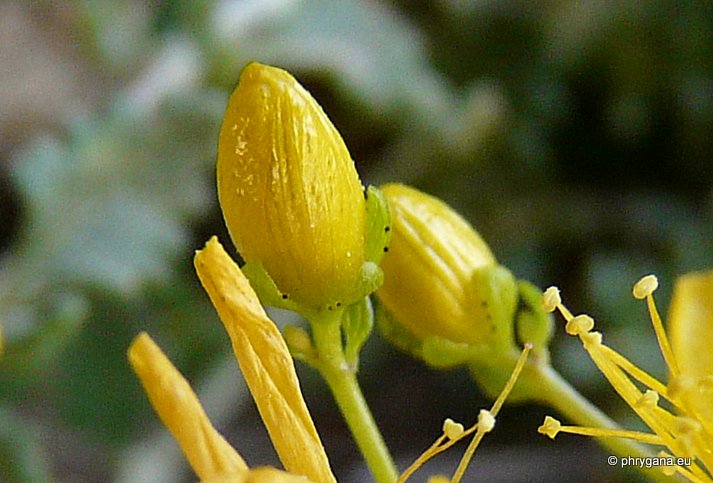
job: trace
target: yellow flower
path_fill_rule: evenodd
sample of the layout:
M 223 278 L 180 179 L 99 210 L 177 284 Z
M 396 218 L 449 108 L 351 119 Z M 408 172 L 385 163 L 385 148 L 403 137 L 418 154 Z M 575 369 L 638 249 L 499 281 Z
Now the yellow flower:
M 242 72 L 238 86 L 230 98 L 219 137 L 217 171 L 218 195 L 228 229 L 242 257 L 248 262 L 259 262 L 284 296 L 304 306 L 317 309 L 338 303 L 349 303 L 355 300 L 342 300 L 352 293 L 359 279 L 365 257 L 365 203 L 363 189 L 349 153 L 340 135 L 313 97 L 286 71 L 252 62 Z
M 568 334 L 578 336 L 593 361 L 619 395 L 653 432 L 643 433 L 633 431 L 563 426 L 555 419 L 548 416 L 538 431 L 554 439 L 559 431 L 601 437 L 619 437 L 667 448 L 648 462 L 622 461 L 622 464 L 658 466 L 667 476 L 677 472 L 692 481 L 713 481 L 713 360 L 710 345 L 713 340 L 713 272 L 688 274 L 678 279 L 675 288 L 669 318 L 670 343 L 666 334 L 653 298 L 658 282 L 653 275 L 645 276 L 634 286 L 633 293 L 636 298 L 645 299 L 662 354 L 669 371 L 669 381 L 667 385 L 660 382 L 615 351 L 602 343 L 602 333 L 592 331 L 595 322 L 587 315 L 573 316 L 562 303 L 557 288 L 551 287 L 545 292 L 544 305 L 548 311 L 558 310 L 567 321 L 566 330 Z M 667 404 L 661 404 L 660 398 L 666 399 Z
M 214 236 L 195 257 L 195 266 L 202 283 L 216 308 L 231 339 L 236 357 L 280 459 L 289 474 L 273 469 L 260 468 L 249 470 L 240 456 L 212 427 L 195 395 L 181 375 L 146 334 L 139 335 L 129 348 L 129 358 L 145 389 L 156 411 L 177 440 L 200 479 L 208 481 L 279 481 L 292 482 L 303 481 L 326 482 L 335 481 L 322 445 L 302 396 L 292 359 L 278 329 L 265 313 L 248 281 Z

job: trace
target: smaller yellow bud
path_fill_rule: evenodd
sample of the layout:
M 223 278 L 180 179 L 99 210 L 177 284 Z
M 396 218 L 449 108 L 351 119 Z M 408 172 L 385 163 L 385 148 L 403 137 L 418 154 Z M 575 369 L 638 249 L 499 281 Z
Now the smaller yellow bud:
M 248 262 L 260 263 L 282 294 L 300 305 L 318 309 L 341 301 L 344 294 L 352 292 L 359 281 L 365 254 L 365 203 L 362 186 L 349 153 L 340 135 L 312 96 L 286 71 L 252 62 L 242 72 L 239 83 L 228 104 L 219 138 L 217 170 L 218 195 L 227 227 L 242 257 Z
M 486 317 L 493 308 L 484 304 L 472 282 L 475 271 L 490 266 L 496 266 L 496 261 L 488 246 L 469 223 L 442 201 L 409 187 L 398 184 L 389 184 L 380 189 L 388 202 L 391 214 L 392 236 L 388 252 L 380 263 L 385 275 L 384 285 L 376 292 L 379 299 L 394 319 L 420 340 L 435 336 L 457 342 L 474 343 L 485 338 L 491 329 Z

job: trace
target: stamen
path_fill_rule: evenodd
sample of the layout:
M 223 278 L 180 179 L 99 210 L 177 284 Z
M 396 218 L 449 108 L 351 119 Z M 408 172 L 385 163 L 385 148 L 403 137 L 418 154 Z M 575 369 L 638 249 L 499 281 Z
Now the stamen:
M 495 417 L 490 411 L 486 410 L 482 410 L 479 412 L 478 421 L 479 428 L 484 432 L 491 432 L 495 425 Z
M 641 278 L 634 286 L 632 291 L 635 298 L 641 300 L 651 295 L 658 287 L 658 281 L 655 275 L 648 275 Z
M 561 303 L 560 290 L 555 286 L 551 286 L 544 292 L 543 297 L 543 307 L 545 312 L 549 313 L 554 312 Z
M 650 409 L 657 406 L 659 401 L 659 394 L 655 391 L 651 390 L 647 390 L 643 396 L 636 402 L 635 407 L 643 409 Z
M 596 348 L 605 347 L 602 343 L 602 333 L 594 331 L 596 332 L 590 332 L 584 333 L 579 336 L 582 342 L 585 349 L 589 351 L 596 346 Z
M 579 335 L 584 334 L 589 332 L 593 329 L 594 325 L 594 320 L 589 315 L 583 314 L 575 317 L 568 321 L 565 327 L 566 332 L 570 335 Z
M 462 424 L 454 422 L 452 419 L 448 418 L 443 422 L 443 432 L 448 439 L 453 440 L 458 440 L 462 436 L 464 432 L 464 428 Z
M 630 439 L 648 444 L 659 445 L 663 444 L 662 439 L 656 434 L 634 431 L 618 429 L 612 429 L 592 427 L 572 426 L 564 426 L 556 419 L 546 415 L 544 422 L 538 429 L 538 433 L 546 435 L 553 439 L 561 432 L 585 436 L 598 437 L 609 437 Z
M 608 358 L 630 376 L 654 391 L 670 400 L 670 389 L 668 389 L 660 382 L 652 376 L 632 363 L 619 353 L 607 346 L 602 346 L 602 350 Z
M 475 436 L 469 445 L 455 472 L 452 482 L 458 482 L 463 475 L 472 456 L 478 445 L 486 433 L 492 430 L 495 422 L 495 417 L 513 388 L 524 367 L 529 353 L 534 346 L 527 342 L 505 386 L 489 411 L 481 410 L 478 417 L 478 422 L 467 430 L 463 430 L 463 426 L 448 418 L 443 422 L 443 434 L 399 476 L 396 483 L 403 483 L 429 460 L 452 446 L 462 439 L 475 432 Z
M 491 408 L 490 412 L 491 412 L 493 416 L 497 416 L 497 414 L 512 390 L 517 380 L 523 369 L 530 351 L 532 350 L 533 344 L 529 342 L 526 343 L 522 352 L 503 390 Z
M 677 377 L 680 373 L 672 350 L 669 342 L 653 297 L 653 289 L 647 293 L 643 288 L 640 293 L 646 293 L 645 297 L 647 302 L 647 305 L 652 323 L 657 339 L 660 348 L 664 359 L 668 367 L 672 377 Z M 646 280 L 650 280 L 650 277 L 654 279 L 656 287 L 658 283 L 653 275 L 652 275 L 645 277 L 636 284 L 634 288 L 634 296 L 637 296 L 637 286 Z M 654 283 L 648 281 L 642 284 L 650 288 Z
M 511 392 L 517 380 L 523 369 L 533 345 L 527 342 L 506 384 L 501 393 L 492 406 L 490 411 L 482 410 L 479 413 L 476 434 L 470 443 L 457 468 L 452 479 L 452 483 L 457 483 L 461 480 L 472 457 L 480 442 L 486 433 L 491 431 L 495 424 L 495 418 L 505 401 Z
M 537 429 L 538 433 L 545 435 L 549 437 L 554 440 L 557 435 L 560 431 L 561 427 L 560 421 L 550 416 L 546 416 L 542 425 Z

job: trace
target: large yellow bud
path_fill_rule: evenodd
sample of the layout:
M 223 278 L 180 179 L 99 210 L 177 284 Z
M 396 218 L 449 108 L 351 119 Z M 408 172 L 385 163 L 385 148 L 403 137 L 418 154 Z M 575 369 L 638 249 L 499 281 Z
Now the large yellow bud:
M 317 309 L 341 302 L 344 294 L 352 292 L 359 279 L 365 255 L 365 204 L 362 186 L 349 153 L 340 135 L 312 96 L 288 73 L 278 68 L 252 63 L 242 72 L 238 86 L 230 98 L 219 138 L 217 171 L 218 195 L 228 230 L 245 262 L 259 262 L 282 294 L 302 306 Z

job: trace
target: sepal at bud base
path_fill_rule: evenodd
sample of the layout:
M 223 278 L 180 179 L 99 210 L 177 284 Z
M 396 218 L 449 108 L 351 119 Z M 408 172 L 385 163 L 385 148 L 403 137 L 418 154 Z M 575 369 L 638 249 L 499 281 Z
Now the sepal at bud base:
M 346 308 L 341 322 L 343 336 L 345 340 L 344 347 L 344 352 L 345 358 L 351 369 L 355 371 L 358 366 L 358 359 L 359 353 L 371 332 L 373 327 L 374 316 L 372 306 L 369 297 L 363 297 L 361 301 L 353 304 Z
M 258 261 L 246 262 L 240 269 L 249 280 L 251 285 L 258 296 L 262 304 L 291 311 L 300 312 L 301 308 L 298 304 L 291 300 L 287 294 L 281 292 L 277 287 L 274 281 L 266 271 L 261 262 Z
M 366 242 L 365 259 L 378 265 L 384 255 L 388 250 L 388 246 L 391 239 L 390 214 L 387 201 L 379 189 L 373 186 L 368 186 L 364 193 L 366 200 L 366 233 L 365 238 Z
M 474 358 L 473 346 L 463 343 L 458 343 L 442 337 L 432 336 L 421 339 L 416 337 L 407 329 L 398 323 L 383 305 L 378 305 L 375 311 L 375 321 L 380 333 L 394 346 L 433 367 L 440 369 L 446 369 L 467 364 Z
M 518 286 L 519 300 L 515 326 L 518 342 L 523 345 L 528 342 L 533 343 L 533 348 L 532 353 L 533 357 L 549 359 L 549 354 L 548 347 L 553 334 L 554 326 L 554 322 L 552 314 L 545 312 L 542 301 L 542 291 L 537 287 L 531 283 L 523 280 L 518 280 Z

